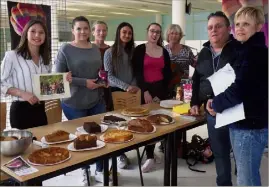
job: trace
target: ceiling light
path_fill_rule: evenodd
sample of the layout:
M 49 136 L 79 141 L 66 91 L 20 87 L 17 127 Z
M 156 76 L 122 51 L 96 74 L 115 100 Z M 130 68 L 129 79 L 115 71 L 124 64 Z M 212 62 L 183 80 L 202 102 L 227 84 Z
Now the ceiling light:
M 84 5 L 98 7 L 111 7 L 111 5 L 100 3 L 94 3 L 82 1 L 74 1 L 72 2 L 68 2 L 68 4 L 76 4 L 81 3 L 84 7 Z
M 66 7 L 65 9 L 68 11 L 81 11 L 81 9 L 74 8 L 70 8 Z
M 152 12 L 158 12 L 160 11 L 148 9 L 140 9 L 141 11 Z
M 97 15 L 85 15 L 88 17 L 105 17 L 107 16 Z
M 120 12 L 109 12 L 112 14 L 125 15 L 131 15 L 131 14 Z

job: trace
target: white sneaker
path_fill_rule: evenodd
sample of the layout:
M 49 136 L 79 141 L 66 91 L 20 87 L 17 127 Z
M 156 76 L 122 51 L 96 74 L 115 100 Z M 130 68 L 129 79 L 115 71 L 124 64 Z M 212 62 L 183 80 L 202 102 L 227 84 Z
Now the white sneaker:
M 142 172 L 145 173 L 150 172 L 154 167 L 155 162 L 154 159 L 147 159 L 145 163 L 143 164 L 142 168 Z
M 98 182 L 103 183 L 104 181 L 103 172 L 100 172 L 96 171 L 95 174 L 95 181 Z M 113 183 L 110 177 L 109 178 L 109 186 L 112 186 L 113 184 Z
M 129 160 L 125 154 L 122 155 L 121 154 L 118 158 L 117 156 L 117 164 L 118 168 L 122 169 L 126 169 L 127 168 L 129 164 Z

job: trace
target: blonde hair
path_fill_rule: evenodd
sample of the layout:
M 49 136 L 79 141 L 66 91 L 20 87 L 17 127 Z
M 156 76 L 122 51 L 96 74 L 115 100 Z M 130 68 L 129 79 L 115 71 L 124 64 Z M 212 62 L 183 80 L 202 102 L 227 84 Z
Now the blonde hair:
M 262 26 L 265 22 L 265 19 L 264 14 L 262 10 L 258 8 L 249 6 L 243 6 L 245 7 L 241 7 L 236 13 L 234 18 L 234 22 L 236 22 L 237 19 L 241 16 L 249 17 L 255 20 L 256 24 L 262 24 Z
M 108 30 L 108 28 L 107 24 L 103 21 L 100 21 L 98 20 L 94 22 L 92 26 L 92 31 L 96 31 L 95 30 L 96 25 L 101 24 L 105 25 L 107 30 Z
M 169 44 L 169 35 L 172 31 L 176 31 L 175 32 L 179 33 L 179 41 L 181 40 L 184 35 L 182 30 L 181 27 L 177 24 L 170 24 L 167 29 L 166 32 L 166 40 Z

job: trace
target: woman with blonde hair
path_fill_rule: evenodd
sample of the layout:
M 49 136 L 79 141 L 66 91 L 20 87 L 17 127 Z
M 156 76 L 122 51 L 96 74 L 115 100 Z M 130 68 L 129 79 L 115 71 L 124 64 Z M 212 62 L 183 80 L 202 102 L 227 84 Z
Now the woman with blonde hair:
M 92 28 L 92 34 L 94 37 L 94 41 L 93 43 L 97 45 L 99 48 L 101 54 L 102 62 L 102 66 L 101 70 L 104 70 L 104 55 L 106 50 L 110 48 L 110 46 L 105 43 L 106 35 L 107 37 L 108 28 L 107 24 L 103 21 L 100 21 L 98 20 L 94 22 Z M 104 98 L 106 106 L 106 111 L 112 111 L 113 107 L 112 100 L 111 88 L 109 86 L 108 88 L 104 88 Z
M 103 21 L 98 21 L 100 20 L 96 21 L 95 21 L 92 26 L 92 34 L 94 37 L 94 42 L 92 42 L 98 46 L 101 53 L 102 61 L 103 61 L 104 54 L 107 49 L 111 47 L 105 43 L 105 40 L 107 36 L 108 28 L 107 24 Z
M 166 33 L 166 39 L 168 43 L 165 47 L 165 48 L 169 53 L 171 61 L 171 66 L 173 73 L 173 77 L 170 86 L 174 87 L 177 84 L 179 84 L 182 78 L 188 78 L 189 76 L 189 65 L 193 66 L 194 68 L 196 62 L 195 57 L 192 51 L 188 46 L 179 43 L 184 36 L 183 32 L 180 26 L 176 24 L 172 24 L 168 26 Z
M 236 163 L 237 173 L 237 186 L 261 186 L 261 179 L 259 171 L 264 150 L 268 143 L 268 49 L 266 45 L 265 35 L 261 30 L 265 22 L 264 15 L 260 9 L 252 7 L 241 7 L 236 13 L 234 18 L 235 26 L 235 37 L 241 44 L 236 50 L 238 54 L 234 62 L 230 62 L 236 75 L 235 82 L 230 85 L 226 90 L 207 102 L 207 109 L 211 115 L 216 115 L 216 112 L 221 113 L 225 110 L 241 103 L 243 103 L 244 107 L 245 119 L 229 125 L 230 138 Z M 249 85 L 254 85 L 252 89 L 250 89 Z

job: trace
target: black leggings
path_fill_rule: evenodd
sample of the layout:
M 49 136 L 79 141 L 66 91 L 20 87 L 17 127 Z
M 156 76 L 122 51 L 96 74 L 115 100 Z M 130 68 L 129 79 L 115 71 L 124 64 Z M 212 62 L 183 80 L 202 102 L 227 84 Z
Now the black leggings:
M 41 101 L 40 104 L 31 105 L 31 104 L 25 101 L 15 101 L 17 102 L 12 102 L 10 109 L 10 123 L 12 128 L 22 129 L 26 129 L 40 126 L 47 125 L 47 117 L 45 111 L 45 103 Z
M 148 90 L 152 97 L 152 98 L 157 97 L 161 100 L 162 100 L 166 98 L 166 93 L 167 91 L 164 86 L 163 81 L 157 81 L 159 82 L 147 83 L 146 84 L 147 90 Z M 150 144 L 145 146 L 146 150 L 147 159 L 152 159 L 154 158 L 154 154 L 155 144 Z M 144 94 L 140 94 L 142 95 L 142 101 L 143 105 L 145 103 L 144 98 Z

